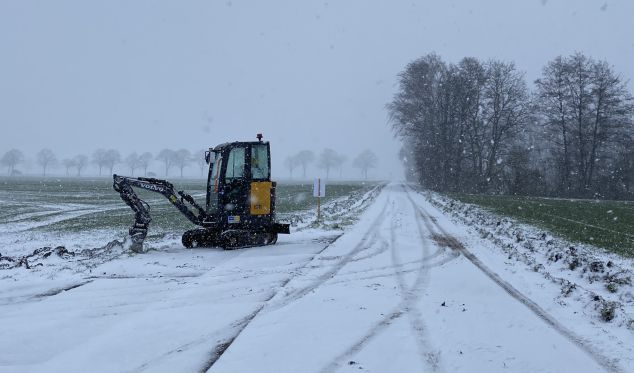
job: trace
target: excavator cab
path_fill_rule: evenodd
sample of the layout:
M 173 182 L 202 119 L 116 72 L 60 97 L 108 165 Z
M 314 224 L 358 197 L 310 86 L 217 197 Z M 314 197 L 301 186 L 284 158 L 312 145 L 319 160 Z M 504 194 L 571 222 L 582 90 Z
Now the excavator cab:
M 275 205 L 276 183 L 271 180 L 271 170 L 270 143 L 262 141 L 262 136 L 258 134 L 258 141 L 225 143 L 209 149 L 204 156 L 209 166 L 207 181 L 206 204 L 204 208 L 198 205 L 191 196 L 181 191 L 175 192 L 172 184 L 164 180 L 145 178 L 133 178 L 114 175 L 114 189 L 120 193 L 121 197 L 136 213 L 135 225 L 130 229 L 134 249 L 141 250 L 150 221 L 149 208 L 133 191 L 131 187 L 138 187 L 163 194 L 174 205 L 192 222 L 201 227 L 184 232 L 182 242 L 185 247 L 206 246 L 221 246 L 225 248 L 232 248 L 272 244 L 277 241 L 277 235 L 290 233 L 289 225 L 277 223 L 275 219 Z
M 228 229 L 259 229 L 271 225 L 274 217 L 275 195 L 276 183 L 271 181 L 270 174 L 270 146 L 268 142 L 235 142 L 220 145 L 208 151 L 205 156 L 209 166 L 207 190 L 206 212 L 208 217 L 207 223 L 220 225 Z

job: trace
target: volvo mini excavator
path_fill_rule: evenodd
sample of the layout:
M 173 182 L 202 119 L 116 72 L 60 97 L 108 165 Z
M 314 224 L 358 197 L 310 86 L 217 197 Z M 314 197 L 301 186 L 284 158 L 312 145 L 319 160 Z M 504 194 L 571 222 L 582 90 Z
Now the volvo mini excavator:
M 277 240 L 278 234 L 290 234 L 289 224 L 280 224 L 275 221 L 275 199 L 276 183 L 271 181 L 270 174 L 271 167 L 270 144 L 262 141 L 262 134 L 257 134 L 258 141 L 225 143 L 209 149 L 205 154 L 205 159 L 209 166 L 206 193 L 206 204 L 204 208 L 197 204 L 192 196 L 182 191 L 176 191 L 171 183 L 162 179 L 113 175 L 114 182 L 113 187 L 120 195 L 123 200 L 135 212 L 135 222 L 129 232 L 132 241 L 131 250 L 141 253 L 151 220 L 149 205 L 137 196 L 134 187 L 162 194 L 190 221 L 200 227 L 185 232 L 182 237 L 182 243 L 186 248 L 205 246 L 219 246 L 227 249 L 274 244 Z

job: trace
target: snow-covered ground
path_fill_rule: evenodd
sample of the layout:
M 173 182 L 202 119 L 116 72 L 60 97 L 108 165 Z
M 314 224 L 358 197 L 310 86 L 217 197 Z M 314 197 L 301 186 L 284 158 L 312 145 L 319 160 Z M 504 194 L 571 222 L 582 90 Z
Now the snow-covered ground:
M 634 292 L 632 286 L 632 277 L 634 277 L 634 259 L 626 258 L 599 248 L 579 243 L 570 242 L 563 238 L 554 236 L 549 232 L 504 216 L 500 216 L 474 205 L 463 203 L 435 193 L 426 192 L 427 200 L 460 224 L 466 225 L 485 242 L 489 241 L 506 254 L 511 266 L 522 265 L 560 286 L 561 292 L 558 297 L 558 302 L 563 305 L 573 302 L 584 305 L 584 312 L 591 318 L 600 318 L 618 327 L 634 330 Z
M 446 372 L 561 372 L 634 371 L 634 332 L 628 327 L 629 307 L 623 300 L 614 320 L 605 323 L 593 306 L 602 302 L 586 299 L 588 290 L 608 302 L 613 293 L 626 298 L 632 285 L 620 284 L 616 294 L 599 287 L 582 290 L 580 282 L 564 296 L 547 255 L 532 255 L 533 262 L 518 260 L 508 252 L 503 229 L 491 230 L 491 237 L 483 237 L 481 222 L 456 220 L 456 214 L 439 197 L 429 198 L 401 184 L 391 184 L 353 199 L 335 201 L 326 208 L 328 224 L 299 224 L 291 236 L 282 236 L 275 246 L 226 251 L 219 249 L 183 249 L 177 236 L 167 237 L 146 254 L 127 255 L 121 244 L 73 255 L 63 253 L 35 259 L 43 266 L 0 270 L 0 371 L 13 372 L 143 372 L 205 371 L 216 372 L 325 372 L 336 371 L 405 372 L 433 371 Z M 626 271 L 629 260 L 595 254 Z M 529 235 L 518 241 L 540 240 Z

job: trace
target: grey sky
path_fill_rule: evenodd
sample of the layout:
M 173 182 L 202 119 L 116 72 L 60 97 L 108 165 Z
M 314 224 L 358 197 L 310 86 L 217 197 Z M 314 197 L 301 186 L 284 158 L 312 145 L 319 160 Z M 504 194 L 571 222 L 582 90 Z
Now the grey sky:
M 399 145 L 390 132 L 384 107 L 395 92 L 397 75 L 412 59 L 434 51 L 450 62 L 467 56 L 513 60 L 532 82 L 549 59 L 578 51 L 607 60 L 627 78 L 634 77 L 634 0 L 574 0 L 338 1 L 244 0 L 218 1 L 47 1 L 5 0 L 0 2 L 0 127 L 0 154 L 16 146 L 30 155 L 47 145 L 61 157 L 90 152 L 99 147 L 118 148 L 124 155 L 132 150 L 156 152 L 164 147 L 198 149 L 233 140 L 249 140 L 261 131 L 272 142 L 277 176 L 287 174 L 281 168 L 284 155 L 306 148 L 318 151 L 328 146 L 353 157 L 367 147 L 379 154 L 380 168 L 373 173 L 377 177 L 402 177 L 396 155 Z

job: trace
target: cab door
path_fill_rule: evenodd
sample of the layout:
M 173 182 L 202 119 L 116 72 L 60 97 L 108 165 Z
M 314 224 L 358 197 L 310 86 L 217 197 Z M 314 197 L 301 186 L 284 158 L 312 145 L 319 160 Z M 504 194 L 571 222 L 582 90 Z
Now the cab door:
M 263 218 L 268 218 L 273 214 L 274 194 L 274 186 L 270 179 L 270 150 L 268 142 L 262 143 L 251 144 L 248 155 L 250 187 L 249 203 L 250 207 L 250 214 L 254 219 Z
M 226 216 L 226 223 L 230 225 L 241 223 L 244 219 L 247 212 L 246 209 L 248 199 L 249 185 L 247 178 L 246 160 L 247 152 L 245 146 L 231 147 L 225 156 L 223 181 L 219 197 L 219 203 L 218 210 L 221 216 Z
M 209 216 L 215 215 L 218 211 L 219 202 L 218 198 L 220 190 L 219 189 L 221 178 L 222 156 L 221 152 L 211 152 L 210 150 L 208 161 L 210 165 L 207 181 L 207 196 L 206 200 L 207 214 Z

